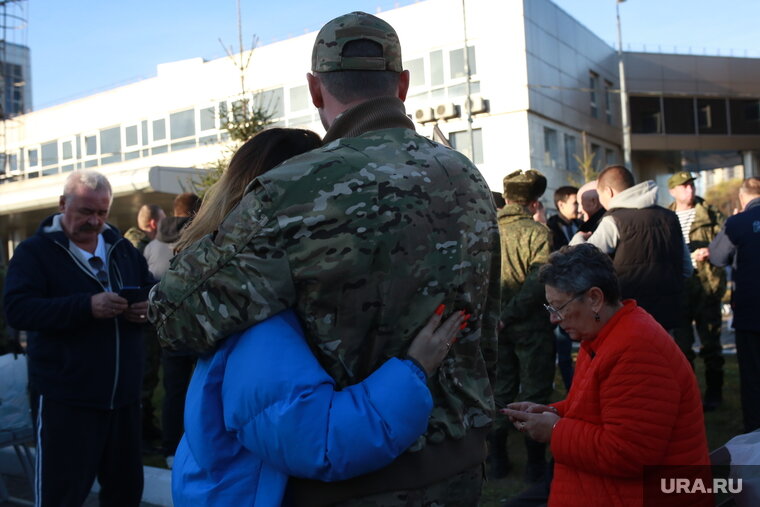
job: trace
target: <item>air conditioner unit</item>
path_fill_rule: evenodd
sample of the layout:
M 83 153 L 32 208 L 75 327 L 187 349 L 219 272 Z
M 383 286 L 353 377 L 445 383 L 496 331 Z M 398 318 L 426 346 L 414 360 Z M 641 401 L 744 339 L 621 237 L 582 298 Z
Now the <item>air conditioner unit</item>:
M 436 106 L 435 111 L 435 115 L 437 119 L 442 120 L 440 119 L 446 120 L 459 117 L 460 115 L 460 110 L 458 106 L 452 103 L 447 103 Z
M 427 107 L 425 108 L 417 109 L 414 114 L 414 120 L 419 123 L 423 123 L 435 121 L 435 117 L 432 108 Z
M 488 112 L 490 108 L 490 104 L 488 100 L 478 96 L 472 97 L 471 102 L 471 114 L 479 114 Z

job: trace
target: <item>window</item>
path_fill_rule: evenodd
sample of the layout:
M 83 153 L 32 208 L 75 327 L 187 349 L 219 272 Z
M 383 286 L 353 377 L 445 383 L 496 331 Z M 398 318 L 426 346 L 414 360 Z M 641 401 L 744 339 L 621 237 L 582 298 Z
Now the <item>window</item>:
M 597 93 L 599 78 L 598 73 L 590 72 L 589 80 L 590 98 L 590 113 L 593 118 L 598 118 L 598 114 Z
M 121 161 L 121 138 L 120 127 L 113 127 L 105 129 L 100 129 L 100 136 L 101 164 L 102 165 L 113 163 Z
M 271 115 L 273 119 L 279 118 L 283 116 L 283 97 L 284 93 L 283 88 L 278 88 L 254 94 L 254 107 L 261 108 L 266 112 Z
M 72 141 L 64 141 L 61 145 L 61 150 L 62 154 L 61 155 L 63 160 L 68 160 L 73 158 L 73 150 Z
M 466 73 L 463 47 L 449 52 L 450 74 L 451 79 L 466 77 Z M 478 72 L 476 70 L 475 47 L 469 45 L 468 50 L 469 63 L 470 71 L 470 75 L 474 75 Z
M 601 169 L 604 165 L 604 161 L 602 159 L 603 154 L 600 146 L 596 144 L 592 143 L 590 146 L 593 157 L 593 166 L 597 168 L 597 169 Z
M 463 154 L 476 164 L 483 163 L 482 129 L 473 129 L 474 156 L 471 148 L 469 135 L 468 131 L 451 132 L 449 136 L 449 140 L 453 148 Z
M 170 114 L 169 120 L 170 126 L 170 136 L 172 140 L 193 136 L 195 135 L 195 114 L 193 109 L 190 109 Z
M 39 153 L 37 149 L 29 149 L 28 152 L 29 166 L 32 167 L 37 167 L 39 163 Z
M 611 165 L 616 163 L 617 159 L 615 151 L 610 149 L 605 149 L 606 165 Z
M 630 96 L 631 126 L 633 133 L 652 134 L 660 134 L 663 132 L 662 125 L 662 116 L 660 104 L 660 99 L 656 97 L 640 97 Z
M 160 119 L 152 121 L 153 137 L 153 141 L 158 141 L 166 139 L 166 124 L 165 119 Z
M 546 167 L 557 168 L 558 160 L 558 138 L 557 131 L 550 128 L 544 127 L 544 164 Z
M 143 146 L 146 146 L 148 143 L 148 124 L 147 120 L 143 120 L 141 123 L 142 143 Z
M 605 80 L 604 84 L 605 104 L 605 114 L 606 120 L 609 125 L 612 125 L 612 98 L 611 93 L 612 83 Z
M 576 159 L 577 149 L 576 141 L 576 137 L 565 133 L 564 137 L 565 145 L 565 166 L 568 171 L 577 172 L 579 171 L 578 163 Z
M 42 166 L 46 167 L 58 164 L 58 145 L 57 141 L 52 141 L 41 145 Z
M 212 107 L 203 108 L 199 110 L 199 116 L 200 130 L 202 131 L 213 130 L 216 126 L 216 118 L 215 109 L 212 105 Z
M 726 99 L 697 99 L 698 134 L 727 134 Z
M 290 89 L 289 93 L 290 97 L 290 111 L 301 111 L 309 108 L 309 98 L 310 98 L 307 85 L 295 87 Z
M 730 106 L 731 130 L 732 134 L 747 135 L 760 134 L 760 100 L 756 99 L 737 100 L 731 99 Z
M 439 86 L 443 85 L 444 80 L 443 57 L 443 50 L 438 50 L 430 53 L 430 70 L 431 86 Z
M 690 98 L 663 98 L 665 118 L 665 132 L 669 134 L 695 134 L 694 115 L 694 99 Z
M 97 136 L 85 136 L 85 151 L 86 155 L 90 156 L 97 155 Z
M 138 146 L 138 141 L 137 126 L 133 125 L 125 128 L 125 144 L 127 147 Z
M 4 110 L 9 117 L 24 113 L 23 90 L 25 86 L 23 74 L 23 69 L 21 65 L 10 63 L 4 64 L 4 91 L 5 103 L 3 104 Z
M 410 87 L 425 86 L 425 75 L 424 58 L 419 58 L 412 60 L 403 63 L 403 68 L 409 71 L 410 75 Z

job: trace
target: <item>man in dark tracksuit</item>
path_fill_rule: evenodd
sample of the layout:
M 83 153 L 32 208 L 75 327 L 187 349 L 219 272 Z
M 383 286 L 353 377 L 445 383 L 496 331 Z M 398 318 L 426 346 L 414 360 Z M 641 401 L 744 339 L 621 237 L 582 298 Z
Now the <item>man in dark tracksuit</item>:
M 757 282 L 760 278 L 760 177 L 751 177 L 744 180 L 739 191 L 739 198 L 742 208 L 742 212 L 727 219 L 723 228 L 709 245 L 709 261 L 718 267 L 732 265 L 732 276 L 735 286 L 732 296 L 732 305 L 734 313 L 733 326 L 735 332 L 737 355 L 739 366 L 742 406 L 745 432 L 750 432 L 760 428 L 760 319 L 757 312 L 760 307 L 760 294 L 757 288 Z
M 38 444 L 35 493 L 37 506 L 81 506 L 97 477 L 101 486 L 100 505 L 137 506 L 142 495 L 143 477 L 140 450 L 140 391 L 142 372 L 142 328 L 146 322 L 147 302 L 130 303 L 117 294 L 124 287 L 149 287 L 153 281 L 143 257 L 116 229 L 106 223 L 112 199 L 111 188 L 107 178 L 93 171 L 75 171 L 68 176 L 60 202 L 61 213 L 45 218 L 36 234 L 18 245 L 9 264 L 5 289 L 5 310 L 10 326 L 28 331 L 28 349 L 30 388 L 36 405 L 35 416 Z

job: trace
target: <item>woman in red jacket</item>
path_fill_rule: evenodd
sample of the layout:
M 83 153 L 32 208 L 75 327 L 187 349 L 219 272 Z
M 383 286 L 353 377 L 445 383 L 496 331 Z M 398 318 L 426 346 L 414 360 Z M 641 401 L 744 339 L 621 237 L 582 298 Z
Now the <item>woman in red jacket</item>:
M 600 505 L 642 505 L 644 500 L 644 475 L 648 466 L 710 465 L 700 395 L 694 373 L 685 357 L 665 330 L 633 300 L 621 301 L 619 284 L 609 257 L 590 244 L 564 248 L 550 256 L 548 264 L 542 267 L 539 276 L 545 288 L 551 322 L 560 325 L 580 346 L 575 376 L 567 399 L 549 406 L 525 402 L 511 404 L 503 411 L 518 429 L 537 441 L 549 443 L 555 462 L 549 500 L 549 506 Z M 678 501 L 698 506 L 711 499 L 705 495 L 683 495 Z M 666 494 L 670 483 L 666 481 L 663 490 L 656 493 Z

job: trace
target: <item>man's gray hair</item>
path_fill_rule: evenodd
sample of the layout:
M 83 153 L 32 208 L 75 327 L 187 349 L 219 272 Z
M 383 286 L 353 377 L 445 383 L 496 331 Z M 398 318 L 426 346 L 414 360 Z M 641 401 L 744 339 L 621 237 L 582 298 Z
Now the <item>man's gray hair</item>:
M 68 203 L 78 188 L 83 186 L 95 191 L 104 190 L 108 192 L 111 202 L 113 199 L 112 188 L 107 178 L 102 174 L 96 171 L 88 170 L 76 170 L 69 174 L 64 185 L 63 195 Z
M 620 300 L 621 294 L 619 282 L 610 257 L 590 243 L 571 246 L 566 246 L 550 255 L 548 263 L 541 267 L 539 271 L 539 281 L 556 289 L 571 294 L 581 294 L 593 287 L 601 288 L 607 304 L 617 304 Z

